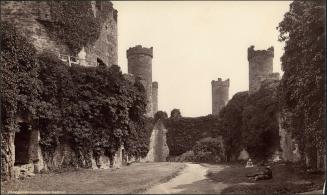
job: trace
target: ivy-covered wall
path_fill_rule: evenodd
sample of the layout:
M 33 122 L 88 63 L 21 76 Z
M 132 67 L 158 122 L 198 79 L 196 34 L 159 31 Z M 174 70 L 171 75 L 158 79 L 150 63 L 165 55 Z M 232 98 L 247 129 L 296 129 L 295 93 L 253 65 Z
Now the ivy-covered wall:
M 169 156 L 175 156 L 180 155 L 192 149 L 196 142 L 201 139 L 207 137 L 215 137 L 220 136 L 219 120 L 217 116 L 211 115 L 200 117 L 177 117 L 175 118 L 172 116 L 164 121 L 164 126 L 168 129 L 167 138 L 167 142 L 169 149 Z
M 18 129 L 16 120 L 20 113 L 26 113 L 30 118 L 29 122 L 32 129 L 39 129 L 41 138 L 40 143 L 45 161 L 51 161 L 58 147 L 67 144 L 74 151 L 77 161 L 68 161 L 66 165 L 89 167 L 91 159 L 90 152 L 95 157 L 101 153 L 107 156 L 112 160 L 117 150 L 124 144 L 126 153 L 131 156 L 140 157 L 145 157 L 148 151 L 149 140 L 153 126 L 151 120 L 144 117 L 146 104 L 144 87 L 136 77 L 135 82 L 131 82 L 125 78 L 118 66 L 104 67 L 85 67 L 77 65 L 69 67 L 50 52 L 37 54 L 32 44 L 11 25 L 5 22 L 1 26 L 1 81 L 1 107 L 2 111 L 1 120 L 1 148 L 2 156 L 1 160 L 2 174 L 4 179 L 12 178 L 12 171 L 14 163 L 13 157 L 14 153 L 12 146 L 15 133 Z
M 13 23 L 26 38 L 36 47 L 37 51 L 42 52 L 46 50 L 53 53 L 73 56 L 83 58 L 83 65 L 96 66 L 98 59 L 110 66 L 114 64 L 117 65 L 118 54 L 117 53 L 117 12 L 110 1 L 15 1 L 1 1 L 1 20 Z

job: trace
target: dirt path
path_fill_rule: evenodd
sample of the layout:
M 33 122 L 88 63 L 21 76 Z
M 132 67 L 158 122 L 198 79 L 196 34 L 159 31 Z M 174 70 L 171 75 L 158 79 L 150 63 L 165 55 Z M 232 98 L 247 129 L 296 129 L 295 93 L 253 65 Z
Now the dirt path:
M 215 183 L 205 177 L 208 170 L 208 168 L 203 166 L 199 164 L 195 164 L 187 163 L 187 166 L 180 175 L 165 183 L 160 184 L 152 187 L 143 193 L 150 194 L 174 194 L 178 193 L 187 194 L 197 194 L 201 193 L 208 194 L 216 194 L 221 192 L 227 185 L 222 183 Z M 223 167 L 220 168 L 223 169 Z

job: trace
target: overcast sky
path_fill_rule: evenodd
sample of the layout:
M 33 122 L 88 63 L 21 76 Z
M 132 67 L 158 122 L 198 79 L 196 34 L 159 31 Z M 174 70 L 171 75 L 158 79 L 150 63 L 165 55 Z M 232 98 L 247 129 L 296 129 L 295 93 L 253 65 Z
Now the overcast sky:
M 276 28 L 289 8 L 290 1 L 208 1 L 204 2 L 196 1 L 164 1 L 154 2 L 138 1 L 134 2 L 128 1 L 113 1 L 114 6 L 118 11 L 118 62 L 123 72 L 127 73 L 127 66 L 126 49 L 140 44 L 146 47 L 153 47 L 154 51 L 152 66 L 153 81 L 158 81 L 159 85 L 158 93 L 159 110 L 166 111 L 169 115 L 171 110 L 175 108 L 180 109 L 183 116 L 200 116 L 211 114 L 211 81 L 220 77 L 224 80 L 230 77 L 230 100 L 235 93 L 248 90 L 248 72 L 247 49 L 250 45 L 254 45 L 256 49 L 268 49 L 271 45 L 275 47 L 274 72 L 281 72 L 280 60 L 284 45 L 278 41 L 278 32 Z

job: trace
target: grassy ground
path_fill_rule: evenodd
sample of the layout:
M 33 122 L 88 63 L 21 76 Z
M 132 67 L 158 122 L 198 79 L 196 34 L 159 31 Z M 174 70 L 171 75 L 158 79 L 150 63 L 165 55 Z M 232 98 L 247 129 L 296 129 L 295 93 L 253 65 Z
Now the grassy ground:
M 38 174 L 36 176 L 22 180 L 16 180 L 4 183 L 1 184 L 1 192 L 3 193 L 16 191 L 38 193 L 91 193 L 135 193 L 140 192 L 156 184 L 167 181 L 178 174 L 185 166 L 184 164 L 180 163 L 137 163 L 115 170 L 94 170 L 82 169 L 75 171 L 66 172 L 62 173 Z
M 257 167 L 251 168 L 244 168 L 244 165 L 236 164 L 227 166 L 221 172 L 215 171 L 215 165 L 204 165 L 210 168 L 209 169 L 207 177 L 216 182 L 222 182 L 229 185 L 222 192 L 222 194 L 273 194 L 298 193 L 316 190 L 321 190 L 323 187 L 324 177 L 324 173 L 316 174 L 308 174 L 303 172 L 301 168 L 291 164 L 278 164 L 272 165 L 273 178 L 269 180 L 254 181 L 250 180 L 246 177 L 247 174 L 251 174 L 257 172 Z

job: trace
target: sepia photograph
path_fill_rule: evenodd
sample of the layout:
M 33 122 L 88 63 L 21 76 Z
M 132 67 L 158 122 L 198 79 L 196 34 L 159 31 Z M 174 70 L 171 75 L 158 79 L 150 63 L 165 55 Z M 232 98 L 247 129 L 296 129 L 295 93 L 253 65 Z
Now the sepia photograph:
M 0 32 L 1 170 L 1 194 L 326 194 L 326 36 L 326 0 L 244 1 L 237 0 L 195 1 L 176 1 L 42 0 L 20 1 L 0 1 L 1 24 Z

